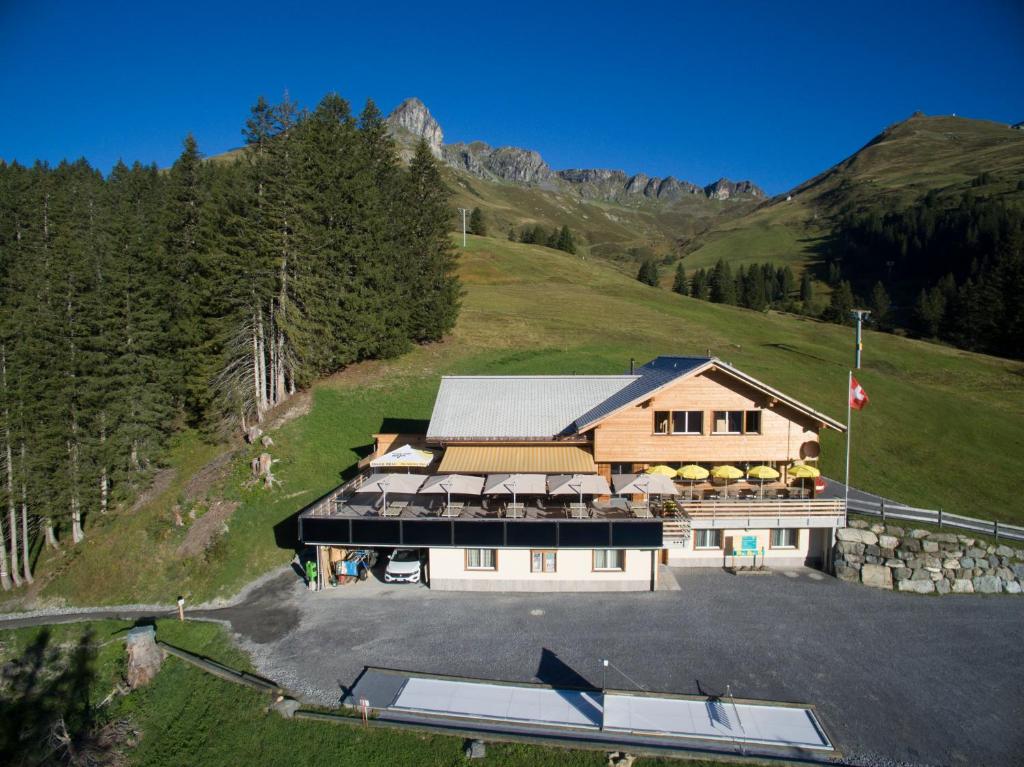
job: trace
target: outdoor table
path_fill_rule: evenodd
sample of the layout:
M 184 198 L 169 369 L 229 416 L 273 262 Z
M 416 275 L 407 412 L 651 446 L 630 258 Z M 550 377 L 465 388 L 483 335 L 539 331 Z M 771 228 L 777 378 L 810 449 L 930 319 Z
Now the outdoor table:
M 523 518 L 525 515 L 525 507 L 523 503 L 519 502 L 515 502 L 506 504 L 505 511 L 505 516 L 508 518 Z
M 452 517 L 459 516 L 465 505 L 464 502 L 452 501 L 445 508 L 442 515 L 446 517 Z
M 409 506 L 409 502 L 405 501 L 392 501 L 388 505 L 384 510 L 383 515 L 387 517 L 398 516 L 402 513 L 403 510 Z
M 627 502 L 629 510 L 637 517 L 644 518 L 649 518 L 653 516 L 648 503 L 639 503 Z
M 588 516 L 588 509 L 586 503 L 577 503 L 569 504 L 570 513 L 573 518 L 584 518 Z

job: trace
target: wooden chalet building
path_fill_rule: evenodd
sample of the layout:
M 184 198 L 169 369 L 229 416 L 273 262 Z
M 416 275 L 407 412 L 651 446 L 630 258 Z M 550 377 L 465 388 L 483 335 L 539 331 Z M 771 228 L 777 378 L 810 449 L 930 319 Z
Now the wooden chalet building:
M 658 565 L 715 566 L 756 563 L 783 565 L 824 563 L 834 529 L 844 523 L 845 509 L 841 500 L 814 499 L 812 490 L 789 476 L 795 466 L 814 466 L 819 458 L 819 432 L 826 428 L 844 431 L 844 425 L 716 358 L 662 356 L 625 375 L 517 376 L 460 376 L 443 378 L 426 435 L 376 435 L 376 457 L 405 442 L 434 452 L 435 460 L 422 469 L 424 490 L 442 495 L 392 492 L 388 503 L 387 486 L 400 484 L 383 474 L 362 474 L 308 507 L 300 516 L 300 536 L 305 543 L 321 547 L 413 547 L 423 549 L 431 588 L 479 590 L 649 590 L 657 586 Z M 689 482 L 644 474 L 652 466 L 677 468 L 684 465 L 731 466 L 744 474 L 753 466 L 770 467 L 780 475 L 774 482 Z M 452 487 L 471 494 L 453 500 Z M 408 490 L 418 481 L 409 477 L 400 482 Z

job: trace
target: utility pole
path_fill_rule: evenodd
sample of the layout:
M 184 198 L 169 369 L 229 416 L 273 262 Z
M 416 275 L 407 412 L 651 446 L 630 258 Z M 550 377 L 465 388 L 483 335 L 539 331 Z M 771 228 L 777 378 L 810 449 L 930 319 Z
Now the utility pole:
M 859 370 L 861 367 L 862 337 L 862 323 L 870 316 L 871 312 L 863 309 L 855 309 L 850 312 L 856 323 L 855 365 L 855 369 Z
M 467 245 L 467 216 L 470 212 L 470 210 L 466 208 L 458 208 L 462 215 L 463 243 L 464 249 Z

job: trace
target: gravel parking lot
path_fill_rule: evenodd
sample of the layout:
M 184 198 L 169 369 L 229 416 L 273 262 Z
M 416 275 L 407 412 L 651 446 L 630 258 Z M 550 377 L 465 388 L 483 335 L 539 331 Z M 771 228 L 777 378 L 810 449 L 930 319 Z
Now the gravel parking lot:
M 604 684 L 600 659 L 610 658 L 607 687 L 690 693 L 723 693 L 729 684 L 734 696 L 813 703 L 838 746 L 855 762 L 869 764 L 1002 765 L 1020 763 L 1024 740 L 1018 721 L 1024 706 L 1024 598 L 1011 596 L 924 597 L 876 591 L 840 582 L 811 570 L 784 571 L 769 577 L 734 577 L 721 571 L 675 569 L 680 591 L 636 594 L 512 594 L 433 592 L 423 586 L 387 585 L 372 580 L 318 594 L 307 593 L 291 573 L 270 582 L 239 607 L 217 611 L 217 618 L 228 618 L 263 674 L 323 704 L 335 704 L 365 666 L 516 681 Z

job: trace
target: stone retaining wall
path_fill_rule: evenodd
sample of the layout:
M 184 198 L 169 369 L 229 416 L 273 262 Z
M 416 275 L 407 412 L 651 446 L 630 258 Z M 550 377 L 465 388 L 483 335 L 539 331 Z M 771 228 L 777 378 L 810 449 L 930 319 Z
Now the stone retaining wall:
M 861 583 L 871 587 L 918 593 L 1001 593 L 1020 594 L 1024 585 L 1024 550 L 1004 545 L 994 545 L 960 534 L 935 532 L 850 520 L 850 527 L 837 529 L 834 556 L 835 575 L 842 580 Z

